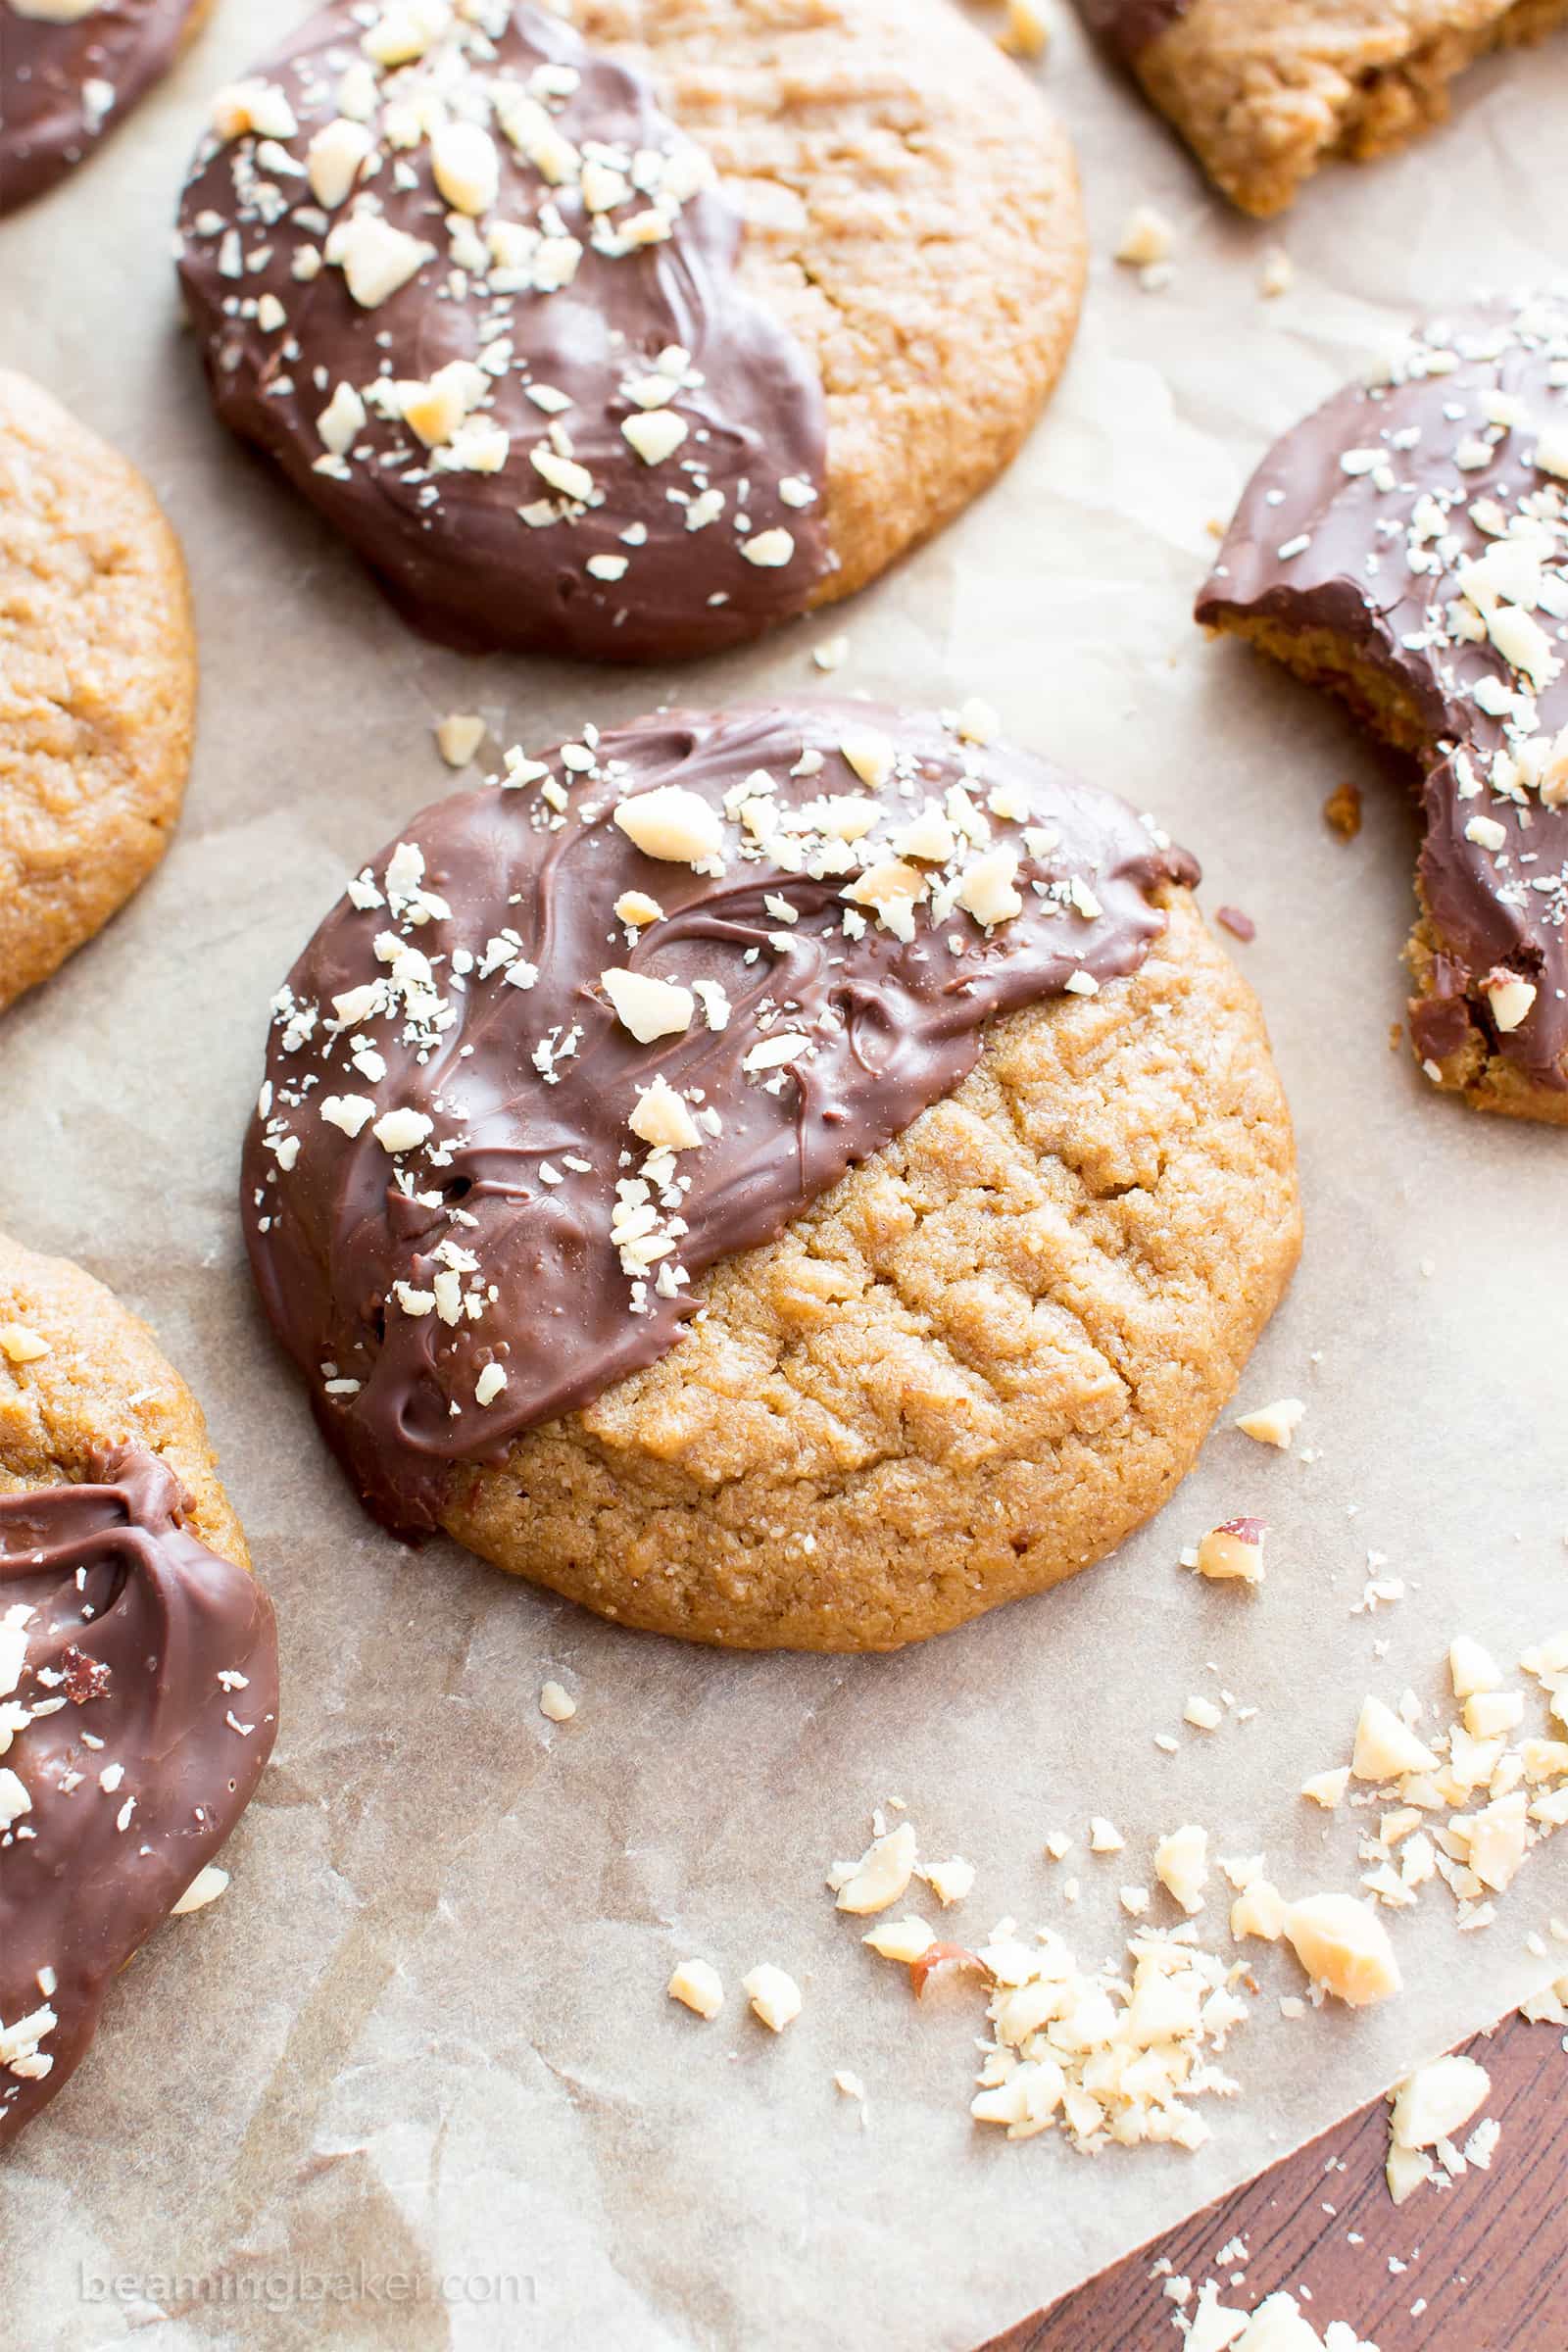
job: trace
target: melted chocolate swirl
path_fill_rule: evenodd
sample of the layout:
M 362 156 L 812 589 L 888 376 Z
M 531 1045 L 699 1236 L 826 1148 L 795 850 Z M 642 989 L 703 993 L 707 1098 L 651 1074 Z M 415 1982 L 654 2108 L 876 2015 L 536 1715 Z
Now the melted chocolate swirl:
M 108 0 L 75 22 L 62 23 L 27 15 L 11 0 L 0 0 L 0 215 L 12 211 L 46 191 L 81 161 L 169 69 L 181 45 L 197 0 Z
M 352 6 L 328 7 L 215 109 L 220 128 L 199 151 L 179 215 L 180 273 L 221 419 L 264 449 L 361 552 L 409 620 L 461 646 L 533 646 L 604 660 L 660 660 L 732 646 L 806 607 L 830 565 L 820 509 L 826 428 L 824 392 L 812 363 L 784 327 L 735 282 L 741 226 L 705 151 L 661 114 L 648 81 L 589 50 L 560 19 L 511 0 L 489 0 L 403 62 L 384 62 L 384 23 Z
M 1496 306 L 1434 325 L 1375 382 L 1346 389 L 1276 445 L 1252 476 L 1197 609 L 1200 621 L 1236 624 L 1255 619 L 1343 648 L 1321 673 L 1423 762 L 1421 890 L 1444 952 L 1434 958 L 1433 992 L 1411 1007 L 1418 1052 L 1437 1060 L 1460 1050 L 1478 1026 L 1492 1051 L 1548 1089 L 1568 1088 L 1568 302 L 1546 298 Z
M 253 1792 L 274 1741 L 277 1701 L 276 1640 L 270 1603 L 245 1571 L 207 1549 L 182 1524 L 186 1498 L 169 1469 L 151 1452 L 127 1447 L 98 1464 L 94 1483 L 0 1494 L 0 2144 L 12 2136 L 63 2086 L 86 2051 L 111 1982 L 223 1843 Z
M 1029 755 L 961 739 L 954 725 L 866 704 L 654 718 L 511 766 L 513 783 L 435 804 L 362 876 L 318 932 L 277 1002 L 265 1089 L 244 1157 L 244 1223 L 266 1311 L 307 1379 L 325 1433 L 377 1515 L 405 1530 L 434 1525 L 452 1463 L 500 1460 L 519 1431 L 578 1407 L 668 1350 L 695 1310 L 691 1284 L 716 1261 L 764 1242 L 969 1072 L 995 1016 L 1063 990 L 1088 995 L 1136 968 L 1164 924 L 1148 894 L 1198 869 L 1126 807 Z M 648 854 L 630 838 L 675 793 L 698 862 Z

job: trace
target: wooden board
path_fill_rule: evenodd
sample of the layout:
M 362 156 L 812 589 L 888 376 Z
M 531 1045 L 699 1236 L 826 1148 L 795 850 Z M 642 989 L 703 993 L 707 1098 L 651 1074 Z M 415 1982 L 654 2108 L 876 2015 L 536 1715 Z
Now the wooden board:
M 1269 2292 L 1289 2288 L 1321 2333 L 1331 2319 L 1347 2320 L 1381 2352 L 1568 2352 L 1568 2073 L 1560 2032 L 1510 2016 L 1494 2032 L 1462 2046 L 1488 2069 L 1494 2087 L 1482 2111 L 1501 2123 L 1501 2139 L 1489 2173 L 1470 2170 L 1446 2192 L 1424 2186 L 1396 2210 L 1385 2189 L 1388 2107 L 1381 2100 L 1074 2292 L 982 2348 L 982 2352 L 1182 2352 L 1183 2338 L 1171 2322 L 1174 2307 L 1151 2273 L 1162 2257 L 1197 2289 L 1210 2276 L 1220 2282 L 1222 2302 L 1252 2310 Z M 1215 2257 L 1237 2235 L 1247 2241 L 1244 2261 L 1218 2268 Z M 1233 2289 L 1230 2275 L 1245 2266 L 1245 2281 Z M 1391 2272 L 1391 2256 L 1408 2267 Z

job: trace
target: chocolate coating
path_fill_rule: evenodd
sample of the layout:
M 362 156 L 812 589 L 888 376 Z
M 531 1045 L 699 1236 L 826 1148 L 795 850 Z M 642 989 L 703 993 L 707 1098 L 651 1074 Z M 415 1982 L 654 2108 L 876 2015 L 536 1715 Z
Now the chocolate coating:
M 1338 649 L 1332 662 L 1303 650 L 1302 661 L 1423 761 L 1420 890 L 1440 945 L 1432 993 L 1411 1008 L 1418 1051 L 1436 1061 L 1457 1052 L 1476 1023 L 1492 1049 L 1544 1088 L 1568 1087 L 1568 304 L 1544 300 L 1493 306 L 1430 327 L 1391 381 L 1348 387 L 1279 442 L 1252 476 L 1196 611 L 1203 623 L 1269 623 L 1293 638 L 1318 631 Z M 1500 1025 L 1509 982 L 1536 992 L 1517 1026 Z
M 358 1490 L 387 1523 L 411 1531 L 435 1525 L 452 1463 L 499 1461 L 520 1431 L 584 1404 L 670 1348 L 695 1310 L 690 1284 L 716 1261 L 764 1242 L 970 1071 L 993 1017 L 1067 988 L 1088 994 L 1138 967 L 1165 919 L 1148 894 L 1198 869 L 1127 807 L 1024 752 L 963 743 L 938 719 L 860 704 L 655 717 L 518 766 L 518 784 L 450 797 L 414 819 L 399 850 L 376 860 L 318 931 L 277 1002 L 267 1078 L 244 1158 L 244 1223 L 261 1298 Z M 720 871 L 644 854 L 615 820 L 617 807 L 672 786 L 722 812 Z M 622 1024 L 603 974 L 629 971 L 688 990 L 688 1020 L 643 1044 Z M 685 1147 L 662 1151 L 628 1121 L 661 1079 L 694 1123 Z M 1013 910 L 985 929 L 957 896 L 978 893 L 986 856 L 1016 861 Z M 880 893 L 895 861 L 918 895 L 886 925 L 863 893 Z M 951 830 L 898 860 L 896 845 L 930 803 Z M 632 935 L 624 893 L 641 893 L 662 911 Z
M 426 632 L 465 646 L 530 646 L 602 660 L 660 660 L 720 650 L 803 610 L 831 564 L 819 513 L 827 419 L 822 384 L 803 348 L 734 279 L 742 226 L 703 151 L 660 113 L 647 80 L 586 50 L 572 28 L 533 8 L 491 0 L 496 38 L 462 22 L 420 60 L 381 71 L 361 53 L 362 10 L 327 7 L 260 71 L 262 120 L 297 125 L 287 136 L 210 137 L 199 151 L 180 211 L 180 274 L 220 416 L 239 435 L 260 445 L 364 556 L 405 616 Z M 367 308 L 337 258 L 368 223 L 419 241 L 427 256 L 407 282 Z M 455 210 L 418 121 L 444 117 L 480 140 L 480 180 L 493 170 L 495 194 L 472 216 Z M 428 443 L 410 423 L 399 385 L 421 391 L 456 363 L 466 408 L 447 439 Z M 334 122 L 328 140 L 366 128 L 375 142 L 370 159 L 340 195 L 311 144 Z M 685 437 L 667 454 L 645 460 L 625 435 L 656 421 L 643 405 L 662 383 Z M 662 203 L 669 234 L 654 243 L 635 241 Z M 320 421 L 332 396 L 347 402 L 343 430 Z
M 181 1524 L 186 1500 L 171 1470 L 145 1448 L 123 1448 L 95 1465 L 95 1482 L 0 1495 L 0 1822 L 15 1813 L 10 1831 L 0 1830 L 0 2054 L 20 2022 L 47 2009 L 52 2022 L 24 2039 L 52 2064 L 34 2076 L 0 2057 L 0 2144 L 9 2139 L 63 2086 L 88 2047 L 108 1986 L 224 1841 L 252 1794 L 274 1741 L 277 1701 L 276 1641 L 271 1605 L 247 1572 L 209 1550 Z M 9 1629 L 20 1628 L 26 1647 L 13 1686 Z M 18 1812 L 5 1774 L 19 1780 L 31 1805 Z
M 1188 12 L 1193 0 L 1074 0 L 1079 12 L 1091 31 L 1129 64 Z
M 0 0 L 0 215 L 21 207 L 62 179 L 113 128 L 172 65 L 186 36 L 188 23 L 206 0 L 111 0 L 72 24 L 27 17 L 9 0 Z

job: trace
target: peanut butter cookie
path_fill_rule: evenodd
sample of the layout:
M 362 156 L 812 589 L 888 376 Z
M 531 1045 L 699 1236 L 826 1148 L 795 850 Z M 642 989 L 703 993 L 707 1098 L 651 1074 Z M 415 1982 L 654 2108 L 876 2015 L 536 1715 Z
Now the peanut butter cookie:
M 0 215 L 43 193 L 80 163 L 167 72 L 205 19 L 212 0 L 0 0 Z
M 266 451 L 361 552 L 408 618 L 464 646 L 536 646 L 605 660 L 662 660 L 719 649 L 859 587 L 953 516 L 1010 461 L 1066 361 L 1081 300 L 1086 251 L 1071 148 L 1027 77 L 941 0 L 578 0 L 572 21 L 510 0 L 397 2 L 376 10 L 328 7 L 249 78 L 220 93 L 180 209 L 180 272 L 220 416 Z
M 436 1529 L 623 1622 L 730 1645 L 878 1649 L 924 1637 L 1089 1565 L 1153 1510 L 1182 1477 L 1295 1265 L 1299 1216 L 1290 1124 L 1254 1001 L 1195 911 L 1193 861 L 1122 803 L 994 740 L 995 717 L 829 704 L 657 717 L 510 762 L 498 786 L 438 803 L 354 880 L 277 998 L 269 1070 L 245 1155 L 244 1219 L 261 1297 L 361 1494 L 396 1529 Z
M 272 1745 L 277 1719 L 276 1643 L 270 1603 L 251 1580 L 243 1537 L 219 1481 L 201 1411 L 146 1328 L 74 1265 L 34 1255 L 0 1236 L 0 2146 L 62 2088 L 84 2054 L 112 1980 L 164 1918 L 221 1889 L 208 1866 L 248 1802 Z
M 1077 0 L 1082 16 L 1131 68 L 1149 95 L 1191 145 L 1213 181 L 1241 208 L 1261 218 L 1284 212 L 1321 164 L 1343 158 L 1365 162 L 1397 148 L 1449 117 L 1451 84 L 1474 61 L 1500 47 L 1534 42 L 1568 22 L 1568 0 Z
M 43 979 L 108 921 L 162 858 L 180 808 L 190 760 L 196 686 L 196 657 L 184 567 L 177 542 L 147 484 L 135 468 L 26 378 L 0 369 L 0 1009 Z
M 1454 320 L 1438 321 L 1371 382 L 1349 387 L 1281 440 L 1254 473 L 1197 609 L 1200 620 L 1247 639 L 1305 679 L 1341 694 L 1378 736 L 1415 760 L 1425 830 L 1418 871 L 1420 913 L 1407 953 L 1416 983 L 1408 1026 L 1426 1076 L 1480 1107 L 1568 1125 L 1568 303 L 1555 297 L 1497 304 Z

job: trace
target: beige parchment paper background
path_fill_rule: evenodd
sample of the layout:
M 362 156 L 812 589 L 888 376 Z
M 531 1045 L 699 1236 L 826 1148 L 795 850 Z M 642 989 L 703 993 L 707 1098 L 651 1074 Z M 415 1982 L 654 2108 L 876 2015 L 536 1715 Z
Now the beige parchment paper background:
M 1190 626 L 1189 603 L 1221 518 L 1264 444 L 1428 306 L 1568 265 L 1568 44 L 1473 75 L 1452 132 L 1381 170 L 1327 174 L 1272 235 L 1224 212 L 1156 124 L 1059 23 L 1048 78 L 1080 136 L 1098 262 L 1083 336 L 1058 400 L 1017 467 L 960 525 L 852 608 L 698 672 L 622 674 L 440 653 L 412 638 L 297 503 L 212 423 L 167 261 L 174 196 L 212 88 L 246 70 L 292 13 L 282 0 L 226 0 L 178 74 L 72 185 L 0 228 L 0 348 L 141 462 L 185 536 L 205 664 L 199 752 L 184 823 L 167 865 L 119 922 L 0 1027 L 0 1222 L 29 1245 L 77 1256 L 151 1319 L 203 1399 L 282 1627 L 285 1711 L 275 1761 L 232 1847 L 224 1901 L 161 1933 L 117 1991 L 92 2059 L 0 2168 L 0 2341 L 20 2352 L 306 2345 L 616 2352 L 874 2345 L 963 2352 L 1300 2141 L 1540 1981 L 1523 1936 L 1568 1903 L 1568 1838 L 1532 1859 L 1490 1934 L 1459 1937 L 1443 1888 L 1392 1923 L 1409 1988 L 1382 2012 L 1279 2018 L 1295 1965 L 1254 1945 L 1264 1991 L 1229 2057 L 1245 2087 L 1203 2151 L 1075 2155 L 1053 2136 L 1011 2146 L 968 2121 L 980 2004 L 956 1993 L 914 2009 L 901 1971 L 866 1954 L 821 1884 L 833 1855 L 859 1851 L 876 1802 L 902 1797 L 930 1856 L 963 1852 L 980 1878 L 948 1931 L 979 1938 L 1002 1914 L 1071 1927 L 1086 1963 L 1120 1949 L 1115 1886 L 1148 1876 L 1151 1838 L 1197 1819 L 1221 1852 L 1264 1850 L 1286 1887 L 1355 1883 L 1354 1834 L 1295 1795 L 1302 1775 L 1345 1759 L 1363 1692 L 1439 1694 L 1445 1645 L 1463 1627 L 1509 1656 L 1568 1619 L 1568 1137 L 1473 1117 L 1390 1052 L 1416 833 L 1396 781 L 1337 713 Z M 666 700 L 811 692 L 810 644 L 847 628 L 852 653 L 835 685 L 897 698 L 991 698 L 1012 731 L 1157 811 L 1260 929 L 1241 957 L 1263 998 L 1298 1120 L 1309 1235 L 1301 1276 L 1244 1382 L 1243 1402 L 1302 1395 L 1313 1462 L 1268 1454 L 1224 1426 L 1164 1515 L 1076 1586 L 885 1660 L 722 1656 L 611 1629 L 442 1546 L 405 1551 L 361 1517 L 261 1327 L 242 1267 L 233 1187 L 271 990 L 349 871 L 447 784 L 428 730 L 456 709 L 533 748 Z M 1203 1587 L 1176 1567 L 1181 1544 L 1239 1510 L 1273 1524 L 1271 1580 L 1258 1597 Z M 1129 207 L 1155 200 L 1180 226 L 1175 284 L 1152 296 L 1107 259 Z M 1119 1822 L 1127 1855 L 1090 1864 L 1073 1913 L 1040 1844 L 1094 1810 Z M 749 2018 L 738 1980 L 765 1956 L 800 1978 L 806 2011 L 779 2040 Z M 695 1952 L 721 1966 L 731 1998 L 711 2027 L 665 2001 L 671 1963 Z M 1210 1736 L 1180 1729 L 1185 1698 L 1222 1681 L 1259 1713 Z M 1353 848 L 1330 838 L 1319 804 L 1347 776 L 1367 789 L 1367 827 Z M 1372 1546 L 1410 1589 L 1394 1609 L 1354 1616 Z M 1296 261 L 1295 290 L 1265 304 L 1256 271 L 1276 234 Z M 547 1674 L 581 1698 L 564 1728 L 537 1711 Z M 831 2082 L 848 2066 L 867 2083 L 867 2122 Z M 310 2275 L 355 2289 L 322 2313 Z

